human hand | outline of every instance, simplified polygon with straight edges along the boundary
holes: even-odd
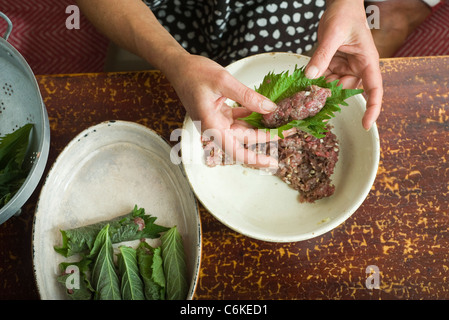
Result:
[[[218,64],[207,58],[195,55],[182,55],[168,68],[164,72],[176,91],[185,108],[192,120],[199,120],[201,125],[201,131],[208,136],[212,136],[215,142],[235,161],[258,167],[273,167],[277,166],[276,160],[266,155],[258,154],[244,147],[244,144],[259,142],[265,142],[270,140],[270,134],[263,130],[255,130],[244,121],[237,119],[248,116],[252,111],[264,114],[274,111],[277,106],[270,100],[244,85],[231,75],[228,71]],[[244,107],[232,107],[224,102],[228,99],[235,101]]]
[[[379,56],[366,20],[365,10],[362,0],[328,0],[328,6],[320,21],[318,32],[318,46],[305,70],[307,77],[314,78],[324,75],[330,81],[339,79],[344,88],[357,88],[361,82],[368,97],[366,111],[362,120],[362,124],[365,129],[369,130],[380,114],[383,93],[382,80],[379,64]]]

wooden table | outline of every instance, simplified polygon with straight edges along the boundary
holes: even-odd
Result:
[[[371,192],[361,207],[344,223],[332,231],[307,241],[281,244],[258,241],[239,234],[227,228],[201,207],[200,211],[203,231],[203,249],[201,271],[195,299],[449,299],[449,153],[448,149],[449,119],[449,57],[394,59],[381,61],[385,92],[383,110],[377,122],[381,141],[381,158],[377,177]],[[106,120],[126,120],[138,122],[155,130],[168,140],[171,131],[181,126],[185,113],[171,86],[158,71],[128,73],[55,75],[36,76],[48,111],[51,129],[51,147],[46,173],[64,146],[80,132],[90,126]],[[21,215],[10,219],[0,226],[0,299],[40,299],[33,276],[31,235],[34,211],[41,184],[25,206]],[[366,288],[366,267],[375,265],[380,273],[379,288]]]

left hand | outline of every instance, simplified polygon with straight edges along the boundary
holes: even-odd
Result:
[[[365,129],[369,130],[380,114],[383,94],[382,78],[379,65],[379,55],[366,20],[366,15],[363,0],[327,0],[328,6],[320,21],[318,32],[318,46],[306,69],[306,77],[314,78],[324,75],[330,81],[339,79],[344,88],[357,88],[361,82],[368,97],[366,111],[362,120],[362,124]]]
[[[265,154],[259,154],[243,146],[246,144],[262,143],[270,140],[270,134],[263,130],[254,129],[245,122],[239,119],[255,112],[265,114],[273,111],[278,107],[272,101],[241,83],[224,68],[215,62],[205,57],[188,54],[181,54],[172,59],[164,70],[167,77],[175,89],[186,110],[191,118],[197,125],[203,136],[212,140],[234,161],[260,168],[277,168],[277,160]],[[229,99],[239,103],[243,107],[233,108],[224,102]]]

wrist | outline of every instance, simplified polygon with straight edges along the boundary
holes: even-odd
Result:
[[[178,76],[179,78],[179,70],[181,70],[182,66],[186,64],[186,60],[192,55],[183,48],[179,44],[165,47],[157,60],[153,65],[165,75],[170,82],[175,81]]]
[[[327,0],[325,14],[327,13],[338,18],[341,24],[350,23],[352,24],[356,21],[366,23],[366,12],[364,4],[364,0]]]

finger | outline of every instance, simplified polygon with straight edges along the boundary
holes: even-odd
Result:
[[[241,143],[246,144],[266,143],[272,141],[276,141],[281,139],[278,134],[278,129],[267,129],[269,130],[261,129],[256,129],[245,122],[236,120],[231,126],[231,132]],[[285,138],[294,134],[297,133],[297,128],[294,127],[287,130],[282,131],[283,138]]]
[[[365,129],[369,130],[377,119],[380,113],[381,109],[382,98],[383,92],[382,88],[375,88],[368,91],[367,92],[368,95],[367,106],[365,113],[362,119],[362,124]]]
[[[249,116],[252,112],[252,111],[242,107],[237,107],[232,109],[232,113],[233,119],[237,119],[242,118]]]
[[[243,163],[253,167],[260,168],[277,168],[277,161],[273,158],[267,155],[263,154],[259,154],[251,150],[246,149],[238,140],[238,139],[227,130],[225,130],[226,132],[222,134],[222,150],[228,155],[235,161],[239,163]]]
[[[368,97],[367,102],[367,107],[364,116],[362,120],[363,127],[367,130],[369,130],[377,119],[380,113],[381,109],[383,94],[383,89],[382,76],[380,70],[379,64],[373,64],[375,63],[369,65],[364,71],[362,75],[363,86],[366,93]]]
[[[325,78],[327,82],[329,82],[338,81],[337,85],[339,86],[342,85],[344,89],[354,89],[359,87],[361,83],[361,79],[359,77],[350,75],[342,76],[341,76],[337,74],[331,74],[325,77]]]
[[[330,62],[329,66],[329,70],[331,70],[333,74],[346,75],[356,75],[352,69],[348,61],[348,55],[346,54],[342,55],[337,52],[336,54]]]
[[[232,134],[232,130],[228,129],[224,130],[212,129],[207,129],[203,134],[204,138],[209,140],[214,141],[215,145],[229,157],[234,162],[243,163],[256,168],[277,168],[277,163],[276,159],[267,155],[263,154],[259,154],[251,150],[246,149],[242,143]]]
[[[328,32],[323,35],[324,36],[310,60],[305,70],[305,75],[310,79],[314,79],[322,75],[328,68],[332,59],[340,46],[341,46],[341,42],[338,36],[332,35]]]
[[[234,123],[230,126],[238,126],[243,129],[243,128],[248,129],[255,129],[254,127],[244,120],[236,119],[235,121],[234,119]]]
[[[235,161],[242,164],[256,168],[265,168],[276,169],[278,166],[278,162],[272,157],[266,154],[256,152],[247,148],[245,148],[241,145],[236,145],[235,154],[236,154]]]
[[[332,73],[327,75],[326,74],[325,78],[328,83],[331,82],[336,81],[334,80],[339,80],[340,78],[341,77],[337,74]]]
[[[252,127],[247,127],[246,125],[235,122],[231,127],[230,133],[237,138],[238,141],[243,144],[249,144],[264,143],[268,142],[272,140],[270,132],[266,130],[260,129],[256,129]]]
[[[353,89],[358,88],[361,82],[361,80],[359,77],[353,76],[344,76],[339,78],[339,82],[338,84],[343,86],[344,89]]]
[[[272,112],[277,108],[277,105],[269,99],[246,86],[236,79],[231,74],[227,73],[225,79],[223,79],[224,86],[222,89],[222,94],[228,98],[233,100],[239,103],[248,110],[264,114]]]
[[[254,129],[254,127],[247,122],[243,120],[237,119],[235,120],[234,121],[234,125],[237,125],[243,128]]]

